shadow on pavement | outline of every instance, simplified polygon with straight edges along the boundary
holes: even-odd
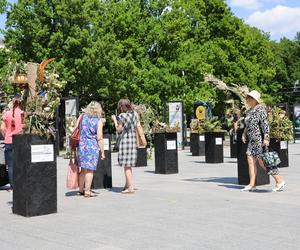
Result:
[[[218,185],[218,186],[232,189],[238,189],[239,190],[243,188],[244,187],[242,187],[239,185]]]
[[[117,193],[121,193],[121,192],[123,189],[123,187],[113,187],[107,190],[109,190],[109,191]]]
[[[184,181],[199,182],[212,182],[216,183],[233,184],[237,184],[238,186],[238,178],[234,177],[211,177],[207,178],[198,178],[184,179]]]
[[[77,192],[78,194],[78,191],[68,191],[70,192],[66,192],[65,195],[65,196],[69,197],[74,196],[78,196]]]
[[[145,170],[147,171],[143,171],[146,173],[156,174],[155,171]]]

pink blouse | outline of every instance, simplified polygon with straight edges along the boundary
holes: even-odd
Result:
[[[22,117],[24,113],[21,109],[17,107],[14,112],[14,118],[13,115],[13,111],[11,110],[7,111],[3,114],[2,118],[4,122],[3,135],[4,133],[4,143],[7,144],[12,144],[12,136],[16,134],[20,134],[22,131],[24,125],[22,122]]]

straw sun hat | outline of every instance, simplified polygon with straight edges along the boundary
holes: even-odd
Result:
[[[263,102],[262,101],[260,98],[261,96],[259,92],[255,90],[253,90],[251,91],[246,95],[252,97],[254,99],[259,103]]]

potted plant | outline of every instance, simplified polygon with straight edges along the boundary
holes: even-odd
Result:
[[[292,123],[286,115],[286,111],[285,111],[278,107],[274,107],[269,111],[268,115],[268,119],[270,128],[270,150],[274,150],[278,153],[281,160],[281,162],[278,167],[288,167],[289,165],[288,148],[288,142],[292,140],[293,138],[293,125]]]
[[[177,134],[180,130],[178,123],[173,127],[167,124],[155,121],[153,125],[152,130],[154,134],[155,160],[155,173],[164,174],[169,174],[178,173],[178,163],[177,140]]]

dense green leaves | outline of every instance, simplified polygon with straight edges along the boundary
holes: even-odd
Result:
[[[93,99],[102,101],[107,111],[113,112],[119,99],[126,96],[136,103],[148,103],[154,106],[158,111],[162,110],[163,102],[169,100],[183,100],[189,115],[192,111],[192,103],[200,99],[209,100],[217,106],[222,105],[226,96],[218,94],[209,84],[203,82],[203,73],[211,73],[229,84],[234,83],[248,86],[262,91],[266,100],[270,102],[275,101],[274,95],[280,88],[281,81],[287,82],[300,77],[299,62],[293,55],[299,54],[300,36],[294,41],[284,40],[277,44],[270,42],[268,37],[257,29],[245,25],[241,19],[235,18],[223,0],[179,0],[175,1],[161,0],[149,1],[145,0],[121,1],[78,0],[70,1],[46,0],[21,0],[8,11],[7,28],[5,35],[6,44],[12,53],[11,57],[19,60],[39,62],[46,58],[55,57],[60,76],[68,81],[64,94],[65,96],[74,95],[80,96],[82,105]]]

